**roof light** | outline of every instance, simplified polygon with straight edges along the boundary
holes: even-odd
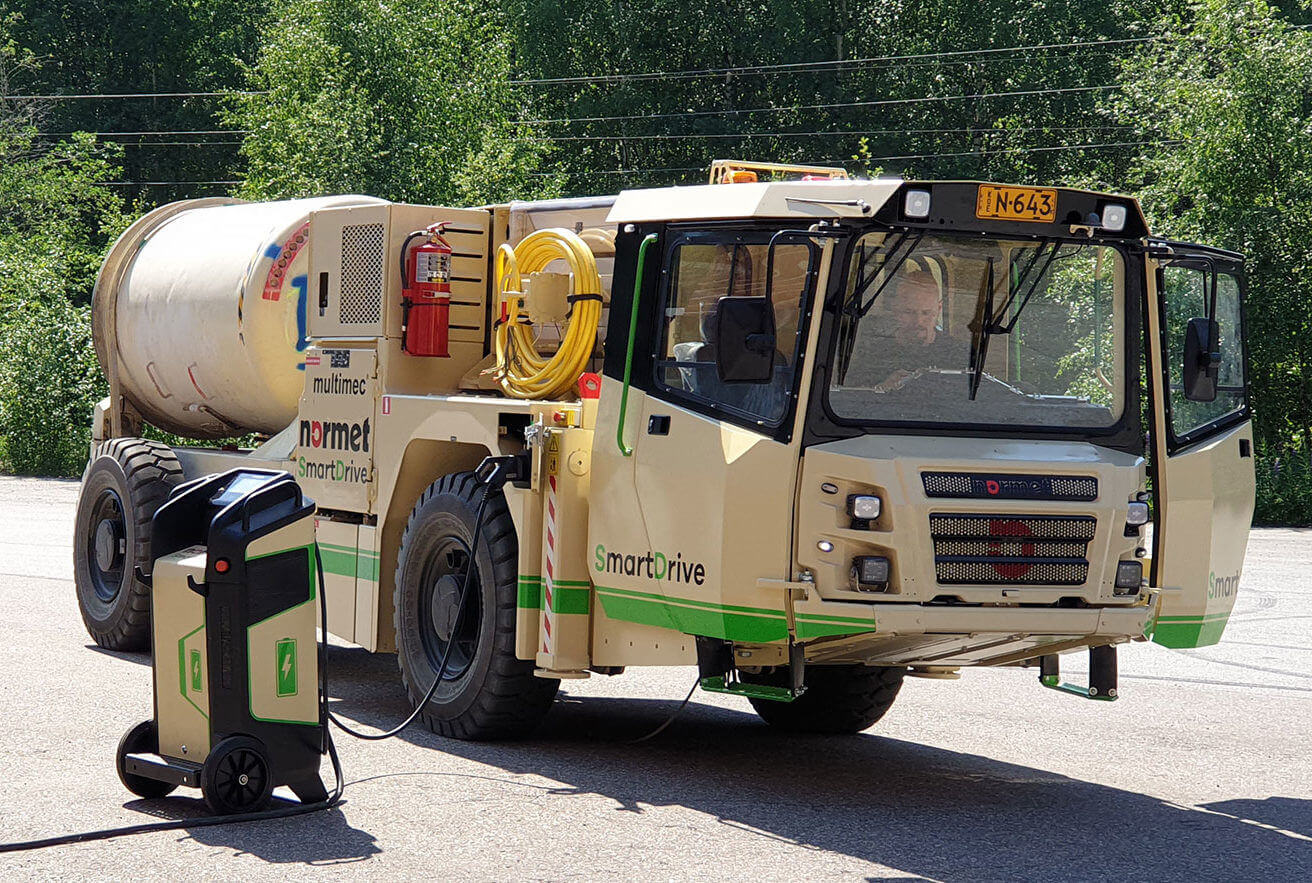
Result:
[[[1114,232],[1118,232],[1124,229],[1128,215],[1127,206],[1119,204],[1109,204],[1103,207],[1101,228]]]
[[[905,197],[904,210],[905,215],[910,218],[927,218],[930,212],[931,200],[931,195],[929,191],[923,190],[908,190]]]

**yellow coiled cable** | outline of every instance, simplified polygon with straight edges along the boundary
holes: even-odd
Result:
[[[522,399],[563,398],[572,393],[593,352],[601,313],[601,284],[595,258],[584,240],[566,228],[547,228],[531,233],[513,248],[503,243],[497,253],[496,267],[498,315],[505,318],[496,328],[495,343],[496,365],[493,372],[506,395]],[[548,358],[539,354],[524,305],[523,275],[540,272],[557,259],[566,260],[572,275],[572,296],[592,296],[574,300],[567,327],[557,351]]]

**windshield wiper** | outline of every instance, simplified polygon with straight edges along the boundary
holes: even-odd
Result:
[[[995,258],[989,257],[987,261],[987,270],[982,283],[976,315],[968,327],[972,333],[969,361],[968,390],[969,400],[974,401],[983,375],[984,364],[987,356],[989,338],[994,329],[994,318]]]
[[[858,318],[864,318],[873,306],[878,297],[897,274],[904,262],[916,248],[925,235],[923,230],[917,231],[914,239],[910,239],[911,231],[907,230],[902,232],[891,248],[884,252],[885,257],[879,270],[872,272],[868,278],[859,279],[852,293],[848,309]],[[880,275],[882,269],[883,278],[878,287],[863,305],[862,300],[865,293]],[[867,268],[863,263],[860,272],[863,277]],[[892,262],[892,257],[897,254],[897,262]],[[875,251],[871,257],[878,255],[880,251]]]
[[[972,332],[969,372],[969,400],[974,401],[983,375],[990,337],[994,334],[1010,334],[1014,329],[1021,314],[1029,302],[1057,256],[1061,243],[1057,240],[1042,239],[1021,273],[1010,278],[1007,298],[999,310],[994,310],[995,281],[995,258],[989,257],[984,285],[987,289],[980,292],[980,304],[973,322],[968,326]],[[1030,276],[1046,249],[1048,254],[1036,276]],[[1028,280],[1029,285],[1013,312],[1012,305],[1016,304],[1017,296]],[[1011,315],[1004,325],[999,318],[1008,315],[1009,311]]]

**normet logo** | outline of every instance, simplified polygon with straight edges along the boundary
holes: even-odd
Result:
[[[369,419],[365,419],[362,423],[357,423],[311,420],[301,420],[299,430],[299,443],[301,447],[306,447],[348,451],[369,451],[369,438],[370,434]]]

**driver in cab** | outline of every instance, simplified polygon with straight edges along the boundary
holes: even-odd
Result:
[[[898,274],[879,298],[872,313],[863,320],[857,329],[846,384],[862,385],[882,393],[898,390],[926,370],[959,368],[966,358],[939,327],[943,303],[942,294],[936,278],[928,270],[912,269]]]

